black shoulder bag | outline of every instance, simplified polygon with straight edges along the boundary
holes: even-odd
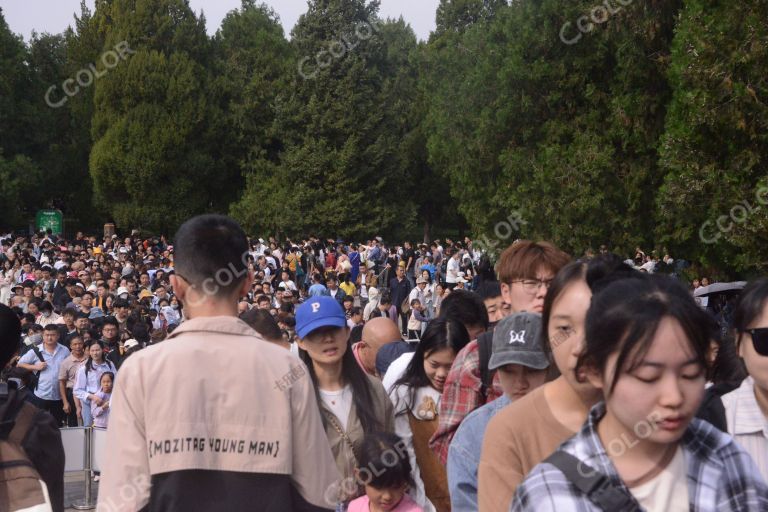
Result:
[[[612,512],[616,511],[627,512],[642,512],[641,508],[637,506],[637,502],[622,489],[612,483],[608,477],[567,452],[557,449],[553,454],[543,461],[553,465],[559,469],[571,483],[591,501],[603,510]]]

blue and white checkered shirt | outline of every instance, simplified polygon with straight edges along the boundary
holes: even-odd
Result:
[[[694,418],[681,440],[687,471],[687,485],[691,511],[702,512],[716,511],[763,512],[768,511],[768,488],[750,456],[728,435],[721,432],[707,422]],[[541,463],[536,466],[517,489],[510,508],[511,511],[562,512],[597,512],[602,510],[571,483],[559,469],[548,463]],[[618,474],[597,434],[597,423],[605,415],[605,405],[601,402],[593,407],[586,422],[579,433],[561,445],[559,449],[570,453],[607,477],[612,484],[622,489],[634,502],[637,507],[642,510]]]

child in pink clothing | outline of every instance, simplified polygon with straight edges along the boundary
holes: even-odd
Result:
[[[356,471],[357,481],[365,487],[366,495],[360,497],[349,503],[348,512],[423,512],[422,508],[406,493],[409,486],[413,486],[411,475],[411,467],[406,446],[398,436],[388,433],[366,434],[360,449],[359,465]]]
[[[97,405],[95,400],[91,400],[91,411],[94,421],[93,426],[107,429],[110,409],[109,406],[113,384],[114,376],[113,372],[104,372],[100,379],[100,391],[95,394],[101,401],[101,405]]]

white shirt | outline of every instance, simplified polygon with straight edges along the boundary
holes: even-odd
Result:
[[[350,414],[353,401],[351,386],[347,384],[342,390],[332,391],[327,391],[320,388],[319,392],[321,399],[325,405],[336,417],[339,421],[344,431],[346,431],[348,418]]]
[[[637,486],[629,488],[630,492],[644,509],[649,512],[689,512],[689,501],[687,485],[687,474],[684,453],[682,448],[678,446],[675,455],[668,465],[656,476],[652,480]]]
[[[420,289],[418,285],[416,285],[409,294],[408,302],[410,306],[410,304],[414,299],[418,299],[422,305],[426,305],[425,297],[424,292]]]
[[[398,357],[396,360],[391,363],[382,380],[382,383],[388,394],[396,381],[397,382],[404,374],[414,355],[414,352],[407,352]]]
[[[768,419],[761,410],[755,396],[754,381],[750,375],[742,383],[740,387],[722,397],[722,401],[725,408],[728,432],[736,441],[742,447],[750,454],[760,471],[764,479],[768,480]]]
[[[446,279],[446,283],[456,283],[458,279],[458,275],[460,268],[460,263],[458,259],[452,257],[447,261],[446,272],[447,272]]]

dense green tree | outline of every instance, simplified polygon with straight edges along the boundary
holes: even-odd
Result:
[[[507,0],[440,0],[436,14],[436,29],[435,34],[438,36],[447,31],[452,31],[461,32],[475,24],[488,21],[494,18],[497,12],[508,4]]]
[[[277,15],[265,5],[256,5],[255,0],[243,0],[241,8],[228,13],[214,39],[213,80],[212,89],[217,96],[220,114],[212,131],[221,135],[216,158],[226,161],[226,168],[236,170],[230,178],[238,185],[232,190],[241,194],[246,176],[254,162],[262,158],[274,159],[282,148],[281,134],[275,130],[276,98],[288,86],[290,74],[295,71],[293,49],[285,36]]]
[[[611,242],[624,249],[639,243],[652,243],[653,188],[661,181],[656,162],[655,144],[663,128],[664,108],[670,93],[664,76],[678,2],[656,2],[654,6],[631,4],[581,36],[576,44],[566,44],[561,36],[564,24],[592,11],[593,2],[516,2],[498,12],[493,21],[475,24],[463,34],[448,34],[429,42],[437,47],[432,67],[436,82],[451,68],[457,72],[450,85],[437,88],[428,117],[433,132],[429,140],[430,162],[451,179],[451,191],[475,232],[510,241],[512,237],[525,236],[549,239],[576,253],[591,245]],[[518,214],[524,221],[516,232],[495,229],[496,224]]]
[[[233,172],[213,157],[213,147],[220,137],[210,130],[218,113],[215,102],[209,99],[211,79],[209,74],[211,54],[210,41],[205,32],[204,19],[196,17],[185,0],[116,0],[98,5],[96,14],[111,23],[105,28],[105,52],[118,52],[122,61],[95,83],[95,108],[92,123],[93,148],[90,157],[90,168],[94,183],[96,199],[123,226],[139,226],[169,231],[193,214],[213,210],[226,210],[231,184],[227,178]]]
[[[413,190],[413,184],[399,157],[402,136],[410,130],[401,115],[410,111],[410,92],[402,87],[398,77],[406,78],[398,68],[408,61],[409,49],[416,49],[415,35],[400,24],[381,24],[377,17],[378,3],[359,0],[313,0],[293,31],[292,40],[298,60],[297,69],[285,94],[278,98],[277,128],[283,135],[285,147],[276,162],[257,162],[248,176],[246,192],[232,212],[250,228],[299,234],[313,232],[345,237],[380,232],[386,233],[403,226],[413,226],[415,221],[414,195],[403,192]]]
[[[735,3],[703,0],[686,1],[679,21],[673,48],[670,77],[675,89],[667,120],[667,128],[661,144],[662,165],[667,172],[658,200],[658,237],[684,253],[708,263],[735,270],[757,269],[764,271],[768,265],[768,191],[763,187],[768,187],[768,105],[768,3],[753,0]]]

